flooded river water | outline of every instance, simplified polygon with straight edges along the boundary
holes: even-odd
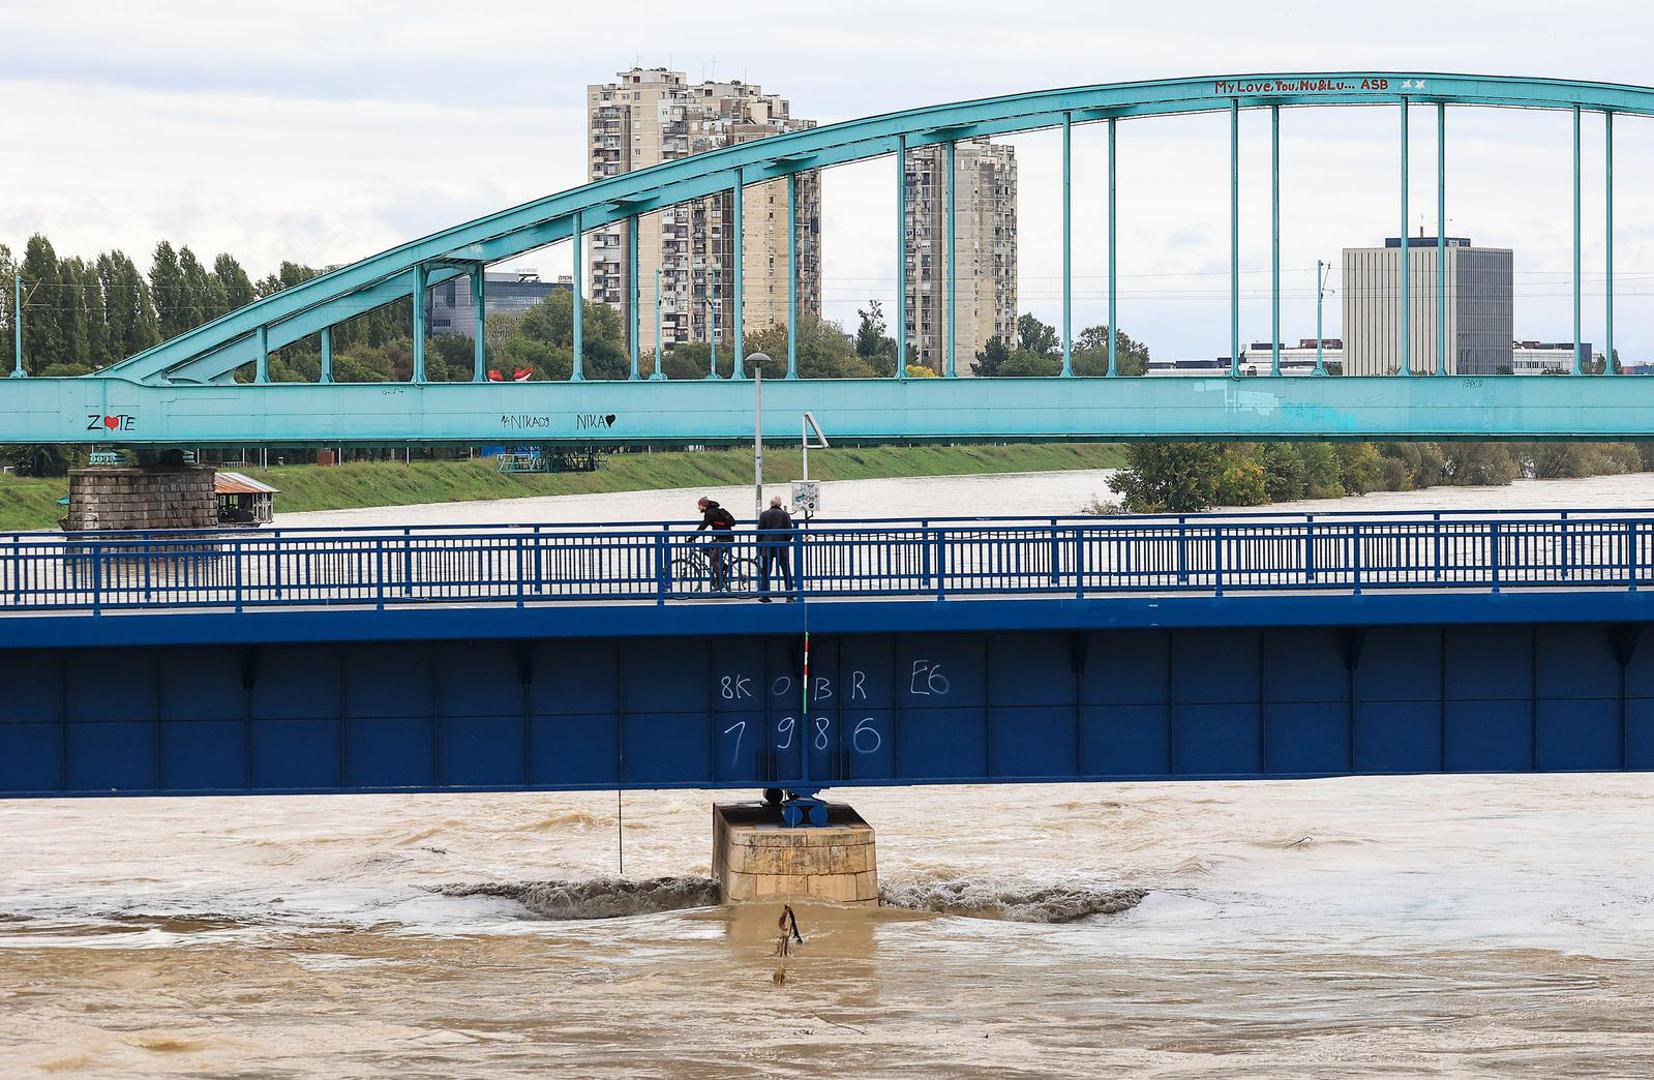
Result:
[[[886,905],[877,912],[800,911],[804,941],[776,983],[774,908],[718,909],[709,883],[712,793],[546,794],[0,802],[0,1076],[677,1076],[1266,1075],[1316,1077],[1384,1074],[1634,1076],[1654,1073],[1654,782],[1641,775],[1362,778],[1325,781],[929,788],[842,792],[876,829]],[[1106,473],[853,482],[825,485],[832,515],[1071,513],[1106,489]],[[656,492],[289,516],[285,523],[634,520],[686,515],[696,492]],[[1314,508],[1654,506],[1654,475],[1363,497]],[[744,509],[750,488],[712,493]]]

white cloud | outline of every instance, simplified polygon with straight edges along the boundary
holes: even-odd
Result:
[[[1569,16],[1538,2],[1438,5],[1416,19],[1392,5],[1356,10],[1304,2],[1268,6],[1207,3],[1123,10],[1075,2],[869,4],[724,8],[658,3],[467,8],[447,2],[337,4],[306,0],[226,12],[223,3],[0,2],[0,240],[15,245],[42,230],[67,254],[122,247],[142,259],[163,236],[207,255],[226,249],[262,273],[284,258],[315,264],[341,262],[583,180],[583,90],[634,61],[753,80],[791,97],[796,114],[829,121],[934,102],[1101,81],[1235,71],[1374,68],[1512,72],[1632,82],[1646,79],[1640,48],[1654,21],[1643,6],[1619,2]],[[1165,353],[1214,355],[1227,350],[1228,185],[1225,121],[1200,117],[1121,124],[1121,325]],[[1565,115],[1455,110],[1450,126],[1450,230],[1518,249],[1518,334],[1564,338],[1571,332],[1571,195]],[[1292,110],[1283,117],[1283,333],[1290,338],[1313,333],[1313,261],[1397,230],[1395,110]],[[860,294],[888,295],[894,284],[894,201],[888,162],[835,172],[826,189],[829,313],[851,316]],[[1654,212],[1654,126],[1626,118],[1618,134],[1618,343],[1631,356],[1654,355]],[[1035,134],[1015,139],[1022,164],[1022,305],[1055,322],[1060,312],[1055,139]],[[1244,116],[1242,244],[1245,338],[1268,336],[1267,118]],[[1101,127],[1076,133],[1076,329],[1104,318]],[[1601,340],[1601,140],[1592,117],[1586,141],[1586,337]],[[1414,111],[1413,221],[1434,229],[1433,111]],[[557,251],[529,260],[553,274],[567,254]]]

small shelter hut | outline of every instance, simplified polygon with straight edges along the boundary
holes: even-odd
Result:
[[[273,515],[273,496],[280,490],[238,472],[220,471],[215,474],[214,486],[218,507],[218,520],[221,525],[256,527],[271,522]]]

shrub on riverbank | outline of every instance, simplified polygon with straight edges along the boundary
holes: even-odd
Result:
[[[1332,498],[1378,490],[1403,491],[1439,486],[1502,486],[1521,478],[1570,478],[1654,470],[1654,443],[1508,443],[1486,442],[1421,443],[1293,443],[1139,443],[1127,448],[1127,464],[1110,483],[1128,513],[1195,512],[1217,506],[1253,506],[1312,498]]]

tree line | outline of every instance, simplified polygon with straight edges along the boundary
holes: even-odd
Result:
[[[219,253],[209,263],[188,248],[162,240],[154,249],[147,274],[124,251],[112,250],[90,259],[58,255],[46,235],[31,236],[19,260],[0,244],[0,277],[8,286],[19,271],[25,296],[23,341],[26,369],[32,375],[71,376],[92,372],[260,299],[307,281],[327,270],[284,260],[277,271],[255,280],[233,254]],[[535,379],[567,379],[572,369],[572,294],[561,288],[524,313],[489,316],[485,326],[486,363],[506,373],[527,370]],[[831,321],[805,315],[797,329],[798,373],[807,378],[889,377],[895,373],[897,349],[879,300],[862,309],[853,333]],[[334,378],[344,382],[393,381],[412,378],[412,299],[403,299],[357,317],[333,329]],[[979,376],[1041,376],[1060,372],[1061,343],[1054,328],[1025,313],[1012,340],[996,337],[964,362]],[[621,379],[631,372],[621,313],[607,305],[583,300],[583,369],[588,378]],[[432,335],[427,342],[427,377],[434,381],[459,381],[473,377],[473,344],[459,334]],[[640,359],[641,372],[652,375],[658,363],[670,379],[702,378],[712,370],[712,345],[695,341],[668,347],[662,356],[646,352]],[[314,381],[320,377],[320,339],[313,336],[272,352],[269,377],[275,381]],[[1081,375],[1102,375],[1107,371],[1107,326],[1092,326],[1075,336],[1074,369]],[[763,352],[784,364],[788,331],[779,324],[748,333],[747,352]],[[1148,348],[1122,332],[1117,340],[1118,372],[1132,376],[1147,371]],[[9,357],[14,337],[12,302],[0,312],[0,338]],[[716,356],[718,375],[732,375],[734,361],[727,331]],[[940,371],[910,362],[907,374],[916,377],[939,375]],[[251,379],[250,365],[236,376]]]
[[[1585,443],[1560,441],[1529,443],[1485,442],[1420,442],[1136,443],[1128,448],[1127,465],[1109,481],[1121,501],[1118,507],[1098,506],[1098,511],[1122,510],[1133,513],[1178,513],[1365,494],[1372,491],[1405,491],[1437,486],[1501,486],[1520,478],[1559,479],[1654,470],[1654,442]]]

